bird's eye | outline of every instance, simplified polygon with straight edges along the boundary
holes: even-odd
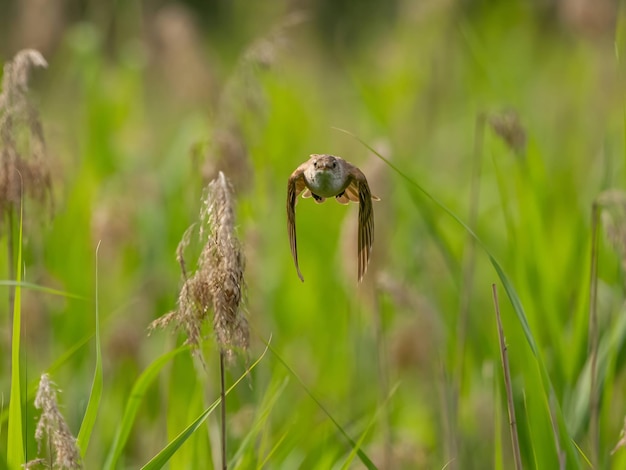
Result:
[[[314,160],[313,164],[316,169],[317,167],[317,160]]]
[[[336,168],[336,162],[333,162],[332,164],[332,168]]]

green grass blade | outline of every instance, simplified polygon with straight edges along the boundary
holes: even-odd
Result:
[[[84,459],[91,435],[97,416],[102,394],[103,382],[103,377],[101,347],[99,322],[98,291],[98,259],[99,243],[96,249],[96,264],[95,309],[96,328],[95,329],[96,357],[95,372],[90,395],[86,410],[77,439],[77,443],[81,452],[81,457]]]
[[[9,469],[20,469],[25,462],[25,457],[23,437],[22,422],[21,390],[20,381],[20,346],[21,324],[21,288],[19,284],[21,280],[22,264],[22,208],[20,208],[20,216],[18,232],[17,258],[16,269],[16,284],[14,292],[13,315],[11,371],[11,379],[7,444],[7,465]]]
[[[427,191],[420,185],[384,157],[371,146],[354,134],[348,131],[339,128],[335,129],[353,137],[374,154],[381,159],[393,170],[404,179],[411,189],[416,189],[422,193],[449,216],[453,219],[474,238],[478,246],[480,246],[487,255],[501,282],[513,307],[515,313],[521,325],[527,341],[535,359],[539,369],[545,402],[548,403],[548,398],[553,392],[553,387],[544,362],[536,343],[528,322],[527,317],[520,299],[514,287],[496,259],[487,247],[471,228],[458,216],[445,205]],[[561,442],[566,452],[568,468],[580,468],[579,455],[572,442],[562,414],[560,403],[555,403],[554,416],[548,406],[546,410],[558,428]]]
[[[135,420],[136,414],[148,388],[154,381],[163,367],[173,358],[180,353],[189,349],[188,346],[182,346],[163,355],[154,361],[143,371],[134,384],[126,405],[124,414],[116,432],[113,444],[109,452],[107,459],[103,468],[106,470],[116,468],[117,461],[121,455]]]
[[[288,430],[282,434],[274,443],[272,447],[263,459],[257,466],[257,470],[264,469],[271,458],[275,453],[289,434]]]
[[[275,385],[266,398],[265,402],[258,408],[260,409],[259,416],[251,427],[249,431],[243,439],[241,444],[228,464],[228,468],[236,468],[236,464],[242,457],[246,448],[255,447],[254,453],[260,456],[264,455],[264,450],[261,444],[257,445],[257,436],[260,430],[266,429],[267,420],[287,385],[289,381],[287,377],[279,384]]]
[[[300,384],[308,395],[331,421],[340,433],[350,445],[352,449],[357,449],[357,454],[362,463],[370,470],[377,469],[377,468],[371,460],[350,437],[344,429],[325,407],[316,397],[305,384],[303,381],[270,344],[266,343],[267,346],[273,354]]]
[[[593,469],[593,466],[591,462],[584,452],[583,451],[574,440],[573,443],[573,444],[583,459],[586,464],[587,464],[589,468]]]
[[[197,429],[203,424],[211,413],[219,406],[221,399],[218,398],[204,411],[186,428],[179,434],[164,448],[145,465],[142,468],[142,470],[154,470],[161,469],[181,446],[183,445],[188,438],[192,436]],[[259,364],[265,355],[268,348],[266,348],[259,358],[228,388],[225,393],[227,395]]]
[[[87,335],[55,360],[47,369],[46,371],[50,376],[54,376],[56,371],[59,369],[90,340],[93,335]],[[37,378],[27,385],[27,389],[26,401],[29,402],[36,396],[40,379]],[[0,427],[8,418],[8,409],[3,409],[0,415]]]
[[[495,397],[494,404],[495,402],[494,411],[494,455],[493,470],[503,470],[503,440],[502,436],[503,432],[502,428],[503,418],[502,407],[499,405],[501,401],[500,382],[496,379],[494,382],[494,393]]]
[[[387,406],[388,402],[395,393],[399,387],[399,384],[396,384],[390,391],[388,395],[378,408],[374,414],[370,419],[367,425],[353,448],[341,468],[345,470],[349,469],[358,451],[361,447],[364,441],[366,436],[378,418],[383,409]]]
[[[48,294],[53,295],[84,301],[88,300],[86,297],[71,293],[36,284],[35,283],[15,281],[13,280],[0,280],[0,286],[19,287],[25,288],[36,291]]]

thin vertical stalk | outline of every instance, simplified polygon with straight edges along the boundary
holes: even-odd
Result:
[[[450,435],[449,449],[451,457],[455,459],[451,465],[458,469],[458,458],[460,439],[458,428],[458,403],[463,380],[463,361],[467,336],[467,327],[473,286],[476,252],[476,241],[469,233],[466,242],[466,249],[463,263],[462,282],[462,288],[460,297],[459,312],[456,335],[457,339],[457,345],[455,362],[456,372],[454,376],[452,387],[452,408],[450,416],[454,421],[450,427],[453,431]],[[471,183],[469,199],[469,214],[468,225],[472,230],[476,229],[478,215],[480,188],[480,182],[482,170],[482,161],[485,121],[485,115],[481,113],[476,117],[475,128]]]
[[[220,386],[221,408],[221,421],[220,425],[221,443],[221,452],[222,470],[227,470],[226,443],[226,400],[225,377],[225,355],[224,350],[220,347]]]
[[[592,464],[594,468],[598,468],[599,442],[599,399],[597,387],[597,358],[598,354],[599,338],[597,314],[597,289],[598,267],[598,249],[599,205],[595,201],[592,206],[592,228],[591,251],[590,280],[589,294],[590,298],[589,312],[589,353],[591,357],[590,404],[590,422],[589,426],[590,442],[590,455]]]
[[[13,209],[11,205],[9,205],[7,211],[7,252],[8,274],[8,280],[15,280],[14,249],[14,243],[13,226],[14,222],[13,213]],[[10,286],[8,292],[9,312],[13,312],[15,297],[15,287]],[[12,323],[8,326],[11,327]]]
[[[383,468],[393,468],[392,455],[392,445],[390,416],[389,407],[384,404],[388,400],[389,394],[389,381],[387,348],[383,323],[383,317],[382,300],[379,293],[375,304],[374,325],[378,355],[378,362],[377,360],[379,382],[381,395],[380,400],[381,411],[384,415],[382,421],[382,430],[384,442],[383,449]]]
[[[516,422],[512,388],[506,343],[502,326],[496,285],[492,283],[492,291],[498,331],[501,359],[503,369],[507,401],[510,428],[515,467],[516,470],[522,470],[522,465],[521,456],[517,431],[517,424]]]

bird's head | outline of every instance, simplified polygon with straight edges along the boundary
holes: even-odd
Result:
[[[332,171],[337,169],[339,165],[338,158],[334,156],[325,154],[312,154],[311,157],[312,163],[314,168],[319,171]]]

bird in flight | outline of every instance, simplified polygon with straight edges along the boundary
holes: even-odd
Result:
[[[360,169],[340,157],[324,154],[312,154],[309,159],[298,167],[291,175],[288,180],[287,203],[287,216],[288,228],[291,251],[299,278],[304,282],[299,266],[298,261],[296,234],[296,220],[295,209],[297,196],[304,191],[303,198],[313,197],[316,203],[321,204],[328,198],[334,197],[341,204],[347,204],[351,201],[359,203],[358,226],[358,281],[361,282],[368,265],[374,237],[374,220],[372,200],[381,200],[377,197],[372,195],[366,178]]]

